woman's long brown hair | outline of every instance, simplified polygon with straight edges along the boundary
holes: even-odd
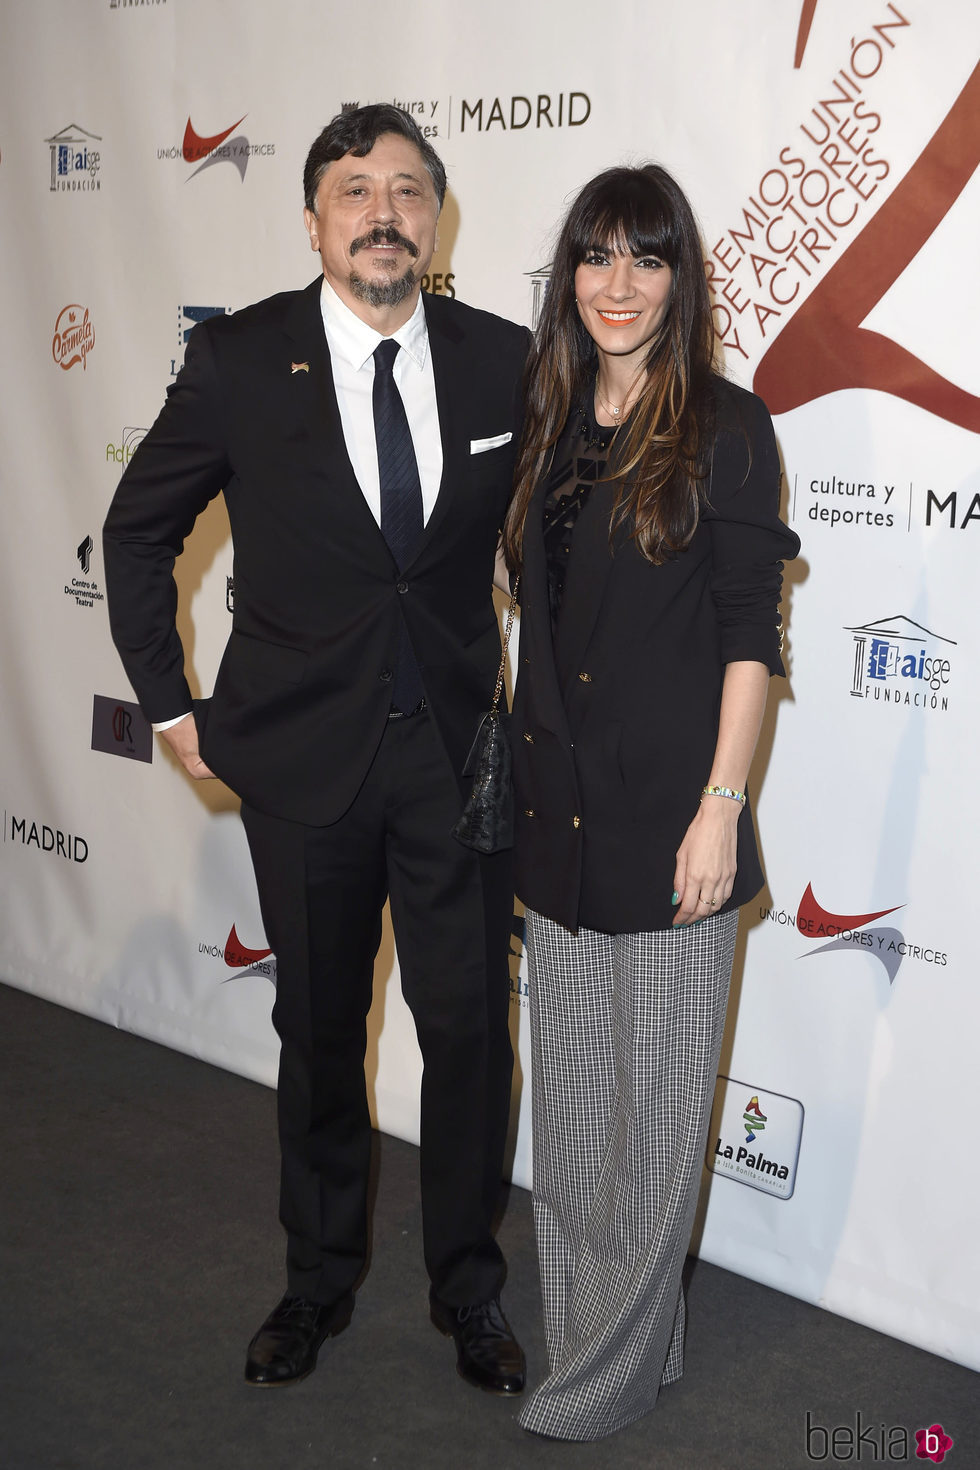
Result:
[[[713,441],[712,378],[714,335],[700,238],[691,207],[677,183],[661,167],[651,164],[639,168],[615,167],[597,176],[582,189],[568,212],[559,237],[542,314],[525,375],[526,420],[518,452],[514,495],[504,524],[503,544],[512,571],[522,564],[524,526],[530,498],[571,412],[590,393],[598,362],[596,348],[579,315],[575,301],[574,272],[593,250],[622,252],[635,257],[656,256],[672,269],[671,289],[662,326],[648,349],[645,387],[614,443],[609,475],[616,479],[609,534],[624,524],[646,558],[657,565],[688,544],[697,526],[706,461]]]

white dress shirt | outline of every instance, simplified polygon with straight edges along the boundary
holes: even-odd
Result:
[[[381,518],[380,487],[373,410],[374,351],[384,337],[354,314],[338,297],[324,277],[319,298],[346,447],[358,484],[379,527]],[[393,375],[404,403],[420,475],[423,507],[423,524],[427,523],[438,495],[444,465],[434,379],[421,293],[411,318],[392,335],[401,347],[394,364]],[[168,729],[187,716],[183,715],[152,725],[157,732]]]
[[[321,310],[346,446],[359,485],[379,527],[381,517],[379,476],[373,410],[374,351],[384,338],[378,331],[361,320],[342,302],[324,277],[321,289]],[[394,361],[393,376],[404,403],[418,465],[423,501],[423,524],[427,524],[438,494],[444,464],[433,371],[421,293],[412,317],[392,335],[401,348]]]

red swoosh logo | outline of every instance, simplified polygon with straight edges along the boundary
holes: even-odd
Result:
[[[182,153],[185,160],[190,163],[196,162],[204,158],[224,141],[243,121],[246,114],[228,129],[210,137],[203,137],[197,134],[193,127],[189,116],[186,125],[182,148]]]
[[[228,967],[237,968],[247,967],[269,956],[273,952],[269,948],[258,950],[250,949],[243,946],[238,938],[235,925],[233,923],[226,943],[224,953],[225,962]]]
[[[800,902],[797,918],[797,928],[804,934],[809,933],[810,937],[818,937],[816,933],[819,926],[823,926],[823,933],[847,931],[857,929],[904,906],[900,905],[861,915],[838,915],[825,910],[819,905],[813,893],[812,886],[808,883],[806,890]]]

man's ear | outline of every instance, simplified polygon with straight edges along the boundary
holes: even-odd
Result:
[[[314,252],[319,251],[318,225],[318,221],[315,215],[308,207],[304,207],[303,215],[304,225],[310,238],[311,248]]]

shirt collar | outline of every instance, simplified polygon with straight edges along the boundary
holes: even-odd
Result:
[[[322,318],[330,352],[342,358],[357,371],[364,367],[383,338],[382,334],[361,320],[339,297],[324,276],[322,283],[320,301]],[[391,335],[419,371],[425,367],[428,346],[427,327],[421,293],[411,318]]]

